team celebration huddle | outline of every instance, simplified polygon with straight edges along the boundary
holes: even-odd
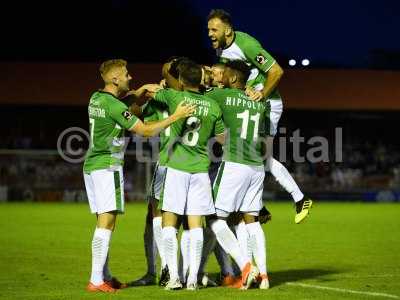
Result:
[[[97,221],[92,242],[92,270],[87,290],[93,292],[113,292],[126,287],[158,284],[167,290],[187,289],[196,290],[202,287],[221,285],[227,287],[243,289],[253,288],[268,289],[270,285],[267,271],[266,238],[261,225],[272,219],[262,200],[265,172],[270,172],[276,180],[292,197],[295,205],[294,220],[299,225],[308,215],[313,202],[303,194],[285,166],[273,158],[272,144],[283,109],[282,99],[276,87],[284,72],[271,55],[250,35],[234,30],[230,14],[218,9],[210,11],[207,22],[209,38],[220,62],[211,66],[200,65],[185,57],[172,57],[162,67],[163,80],[158,84],[147,84],[133,91],[129,86],[131,80],[125,60],[114,59],[103,62],[99,68],[105,86],[91,96],[88,109],[91,141],[84,165],[84,179],[91,212],[96,215]],[[124,213],[124,185],[123,168],[126,131],[147,137],[160,135],[159,157],[148,194],[148,212],[144,234],[144,240],[148,271],[142,278],[124,284],[112,276],[108,267],[110,242],[118,214]],[[220,276],[216,282],[206,275],[207,259],[213,252],[221,269]],[[162,266],[156,268],[157,252]],[[182,226],[179,242],[178,233]]]

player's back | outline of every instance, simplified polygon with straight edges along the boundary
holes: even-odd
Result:
[[[163,120],[168,118],[170,114],[169,110],[167,105],[163,103],[155,101],[149,101],[143,109],[143,116],[145,122],[154,122]],[[167,147],[169,139],[171,135],[171,129],[172,128],[168,127],[161,131],[159,135],[160,144],[159,147],[159,165],[163,166],[167,163],[168,157]]]
[[[167,104],[171,113],[183,101],[197,106],[195,113],[190,117],[184,120],[175,122],[170,126],[171,130],[171,136],[168,147],[169,153],[167,166],[173,168],[191,173],[208,172],[210,161],[208,154],[208,142],[211,136],[221,134],[225,131],[222,121],[222,113],[217,103],[212,99],[199,92],[187,91],[178,91],[170,89],[158,91],[154,99]]]
[[[223,114],[223,120],[228,132],[224,148],[223,160],[252,165],[263,165],[263,160],[262,144],[265,128],[265,118],[268,107],[264,101],[256,102],[249,99],[243,90],[224,88],[226,89],[215,88],[208,91],[206,95],[214,99],[219,105]]]

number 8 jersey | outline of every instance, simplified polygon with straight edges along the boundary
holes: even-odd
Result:
[[[199,92],[187,91],[178,91],[171,89],[164,89],[157,92],[154,99],[167,105],[170,113],[174,112],[179,104],[183,101],[197,106],[195,113],[189,118],[178,121],[170,125],[171,135],[168,146],[168,159],[167,166],[172,168],[190,173],[197,173],[208,172],[210,161],[208,153],[208,142],[211,137],[224,133],[224,125],[222,119],[222,113],[218,104],[212,99]]]

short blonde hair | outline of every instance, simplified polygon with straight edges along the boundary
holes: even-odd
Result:
[[[117,68],[127,67],[127,63],[125,60],[121,59],[109,59],[111,60],[104,61],[100,66],[99,70],[102,77],[104,80],[107,76],[107,74]]]

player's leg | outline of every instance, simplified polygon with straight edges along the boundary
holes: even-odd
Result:
[[[143,236],[145,253],[147,266],[147,271],[145,275],[138,279],[127,284],[129,286],[141,286],[152,285],[156,284],[156,261],[157,251],[156,244],[154,239],[152,203],[149,201],[147,212],[145,224],[145,228]]]
[[[197,290],[198,274],[202,252],[204,238],[203,235],[203,230],[202,226],[201,215],[189,215],[188,217],[189,233],[190,239],[189,256],[190,260],[189,265],[189,273],[187,278],[187,282],[186,286],[188,290]]]
[[[160,257],[161,267],[161,274],[165,270],[166,264],[164,252],[164,249],[162,245],[162,218],[161,209],[157,206],[159,206],[159,201],[162,191],[165,174],[167,168],[165,166],[161,166],[157,165],[156,174],[154,178],[153,191],[152,203],[153,221],[153,232],[154,238],[158,251]]]
[[[216,180],[213,187],[213,192],[215,200],[216,213],[218,218],[212,223],[211,227],[216,236],[218,242],[224,250],[226,252],[232,257],[240,268],[242,273],[242,280],[244,288],[248,288],[256,276],[256,271],[253,267],[250,262],[243,254],[240,248],[238,240],[228,226],[226,220],[230,213],[236,210],[237,205],[244,196],[245,187],[248,185],[248,176],[239,164],[228,162],[223,162],[220,167]]]
[[[118,289],[124,287],[116,278],[111,275],[111,272],[108,266],[109,254],[109,249],[112,233],[115,227],[116,216],[116,212],[108,212],[97,215],[97,220],[96,229],[93,236],[92,243],[92,271],[90,281],[93,285],[88,287],[88,291],[102,291],[104,283],[113,288]]]
[[[259,270],[262,280],[260,288],[268,288],[269,286],[267,274],[266,257],[266,243],[265,236],[258,218],[259,212],[262,208],[262,201],[263,185],[265,174],[262,166],[251,166],[252,172],[251,181],[244,198],[240,209],[244,214],[244,220],[246,224],[245,226],[248,234],[248,247],[250,251],[249,256],[253,257]]]
[[[84,172],[84,181],[88,200],[91,212],[96,214],[96,230],[97,228],[97,218],[98,220],[97,209],[96,205],[95,192],[94,194],[95,188],[94,183],[91,175],[89,174],[85,174]],[[108,261],[109,255],[107,255],[103,268],[103,280],[106,280],[110,278],[108,277],[112,277],[108,268]],[[93,270],[93,265],[94,263],[92,258],[92,260],[92,268]],[[93,240],[94,238],[93,236],[92,243],[93,245]],[[93,258],[93,254],[92,252],[92,256]]]
[[[215,234],[212,232],[208,218],[208,216],[206,216],[206,225],[203,230],[204,239],[203,248],[198,274],[198,283],[202,285],[203,287],[212,286],[217,286],[216,282],[212,280],[211,279],[205,271],[205,268],[207,264],[210,255],[213,251],[214,250],[217,243],[216,240]]]
[[[177,231],[176,227],[177,219],[177,215],[171,212],[164,211],[163,214],[163,229],[162,234],[165,256],[168,267],[170,278],[164,289],[171,290],[183,288],[179,280],[178,267],[177,254],[178,250]]]
[[[235,227],[235,233],[237,238],[239,242],[239,245],[241,249],[244,256],[248,258],[248,260],[252,260],[251,252],[248,244],[249,240],[249,238],[245,223],[242,214],[236,213],[239,216],[236,216]]]
[[[270,108],[269,119],[269,135],[267,138],[267,148],[266,171],[269,171],[280,185],[291,195],[295,203],[296,211],[295,222],[299,223],[306,218],[312,205],[312,201],[303,194],[295,181],[284,165],[275,159],[273,157],[273,139],[277,132],[278,123],[283,111],[283,105],[282,100],[275,99],[275,100],[266,101]]]
[[[180,279],[183,284],[186,284],[189,270],[190,260],[190,233],[187,216],[182,216],[182,231],[180,239],[180,254],[179,269]]]
[[[198,275],[202,253],[204,237],[203,235],[202,216],[205,216],[215,214],[215,210],[212,195],[210,179],[207,173],[194,173],[196,174],[191,174],[189,188],[187,194],[187,200],[185,214],[188,215],[188,222],[190,233],[190,259],[189,274],[187,282],[187,289],[192,290],[197,289]]]
[[[245,213],[244,217],[249,237],[249,248],[259,270],[259,289],[269,289],[269,279],[267,274],[266,255],[266,240],[265,235],[259,222],[257,217],[256,212],[250,212],[246,214]]]
[[[232,269],[231,259],[230,258],[217,242],[215,235],[212,231],[211,227],[210,216],[206,216],[206,227],[204,231],[204,244],[202,258],[200,265],[199,272],[199,276],[206,274],[204,270],[209,258],[211,251],[214,251],[217,261],[221,269],[220,276],[219,280],[222,285],[226,286],[232,283],[234,279],[234,273]],[[212,150],[212,157],[210,166],[208,171],[211,184],[213,186],[214,183],[217,176],[219,167],[221,163],[222,148],[220,144],[214,142],[211,146]],[[207,286],[209,285],[214,286],[215,282],[211,281],[208,276],[202,276],[199,281],[204,287],[204,278],[208,279],[207,280]]]
[[[177,231],[176,227],[178,219],[178,215],[184,215],[187,191],[189,186],[190,174],[169,167],[166,172],[163,188],[160,199],[160,205],[163,211],[162,218],[162,242],[164,249],[165,258],[168,266],[170,277],[165,289],[170,290],[182,288],[182,285],[179,279],[178,269],[177,254],[178,250]]]
[[[91,174],[85,174],[85,184],[91,209],[93,213],[97,213],[97,223],[92,242],[92,270],[90,282],[87,288],[90,291],[100,291],[113,292],[116,290],[104,281],[104,269],[106,264],[111,236],[115,226],[116,217],[117,213],[123,213],[124,209],[123,176],[122,166],[115,170],[99,170],[91,172]]]
[[[221,286],[229,286],[233,284],[235,280],[236,275],[238,275],[241,273],[236,274],[233,268],[232,262],[230,257],[223,249],[218,242],[216,245],[214,249],[214,253],[217,261],[221,269],[220,277],[219,282]]]
[[[163,180],[163,173],[159,170],[165,171],[165,167],[163,168],[157,163],[155,167],[147,197],[148,205],[144,234],[144,243],[147,266],[147,273],[139,279],[128,283],[129,286],[141,286],[152,285],[156,283],[156,261],[157,249],[160,254],[162,266],[165,266],[165,260],[163,256],[163,250],[161,246],[161,224],[162,220],[160,211],[157,207]]]
[[[239,212],[235,212],[231,213],[227,220],[227,223],[231,231],[235,233],[236,235],[236,233],[235,227],[243,217],[241,213]],[[233,268],[233,273],[235,276],[235,278],[240,277],[241,271],[238,265],[232,260],[231,259],[232,270]]]

